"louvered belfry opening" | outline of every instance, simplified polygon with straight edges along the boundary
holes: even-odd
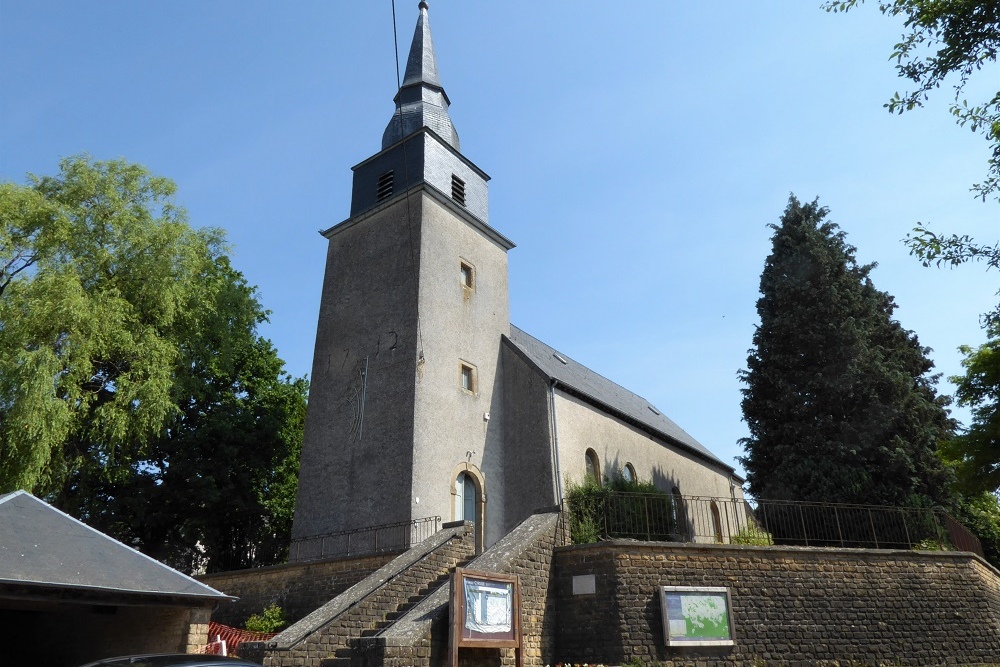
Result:
[[[393,194],[394,180],[394,172],[391,170],[380,175],[377,182],[377,201],[381,201],[389,197]]]
[[[452,197],[455,202],[464,207],[466,203],[465,181],[454,175],[452,177]]]

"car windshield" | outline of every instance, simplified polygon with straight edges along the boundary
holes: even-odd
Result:
[[[85,665],[84,667],[213,667],[217,665],[224,665],[228,667],[239,667],[253,664],[238,660],[221,656],[190,654],[176,654],[172,655],[153,655],[112,658]]]

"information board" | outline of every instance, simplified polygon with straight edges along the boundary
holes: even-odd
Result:
[[[728,587],[695,587],[661,586],[661,607],[663,619],[665,642],[667,646],[729,646],[734,644],[734,639]]]
[[[474,571],[457,567],[451,579],[451,626],[450,637],[452,665],[456,667],[459,647],[514,648],[517,666],[521,665],[520,599],[519,580],[517,576]]]
[[[465,611],[463,626],[463,637],[486,636],[493,638],[510,638],[513,625],[513,582],[500,582],[468,577],[463,578]]]

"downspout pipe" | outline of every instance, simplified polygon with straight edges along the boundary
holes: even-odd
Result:
[[[553,378],[550,383],[549,400],[549,404],[551,431],[551,441],[554,470],[554,489],[556,493],[556,502],[561,506],[563,502],[562,484],[561,482],[562,478],[559,455],[558,430],[555,399],[555,388],[559,381]]]

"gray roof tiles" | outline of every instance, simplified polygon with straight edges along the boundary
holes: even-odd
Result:
[[[432,37],[429,24],[427,7],[426,3],[420,3],[418,20],[415,30],[404,74],[403,87],[416,84],[427,84],[438,87],[442,87],[438,72]]]
[[[659,434],[665,439],[731,472],[733,468],[723,463],[706,448],[648,401],[595,372],[516,327],[511,325],[510,343],[524,355],[549,378],[589,401]]]
[[[427,3],[421,1],[419,16],[410,49],[403,81],[395,99],[398,106],[384,132],[382,142],[383,150],[425,127],[429,127],[446,142],[456,150],[460,149],[458,134],[448,112],[450,101],[440,81],[428,16]]]
[[[187,598],[233,599],[121,543],[54,508],[23,490],[0,496],[0,583],[9,583],[105,591],[120,594],[139,594]]]

